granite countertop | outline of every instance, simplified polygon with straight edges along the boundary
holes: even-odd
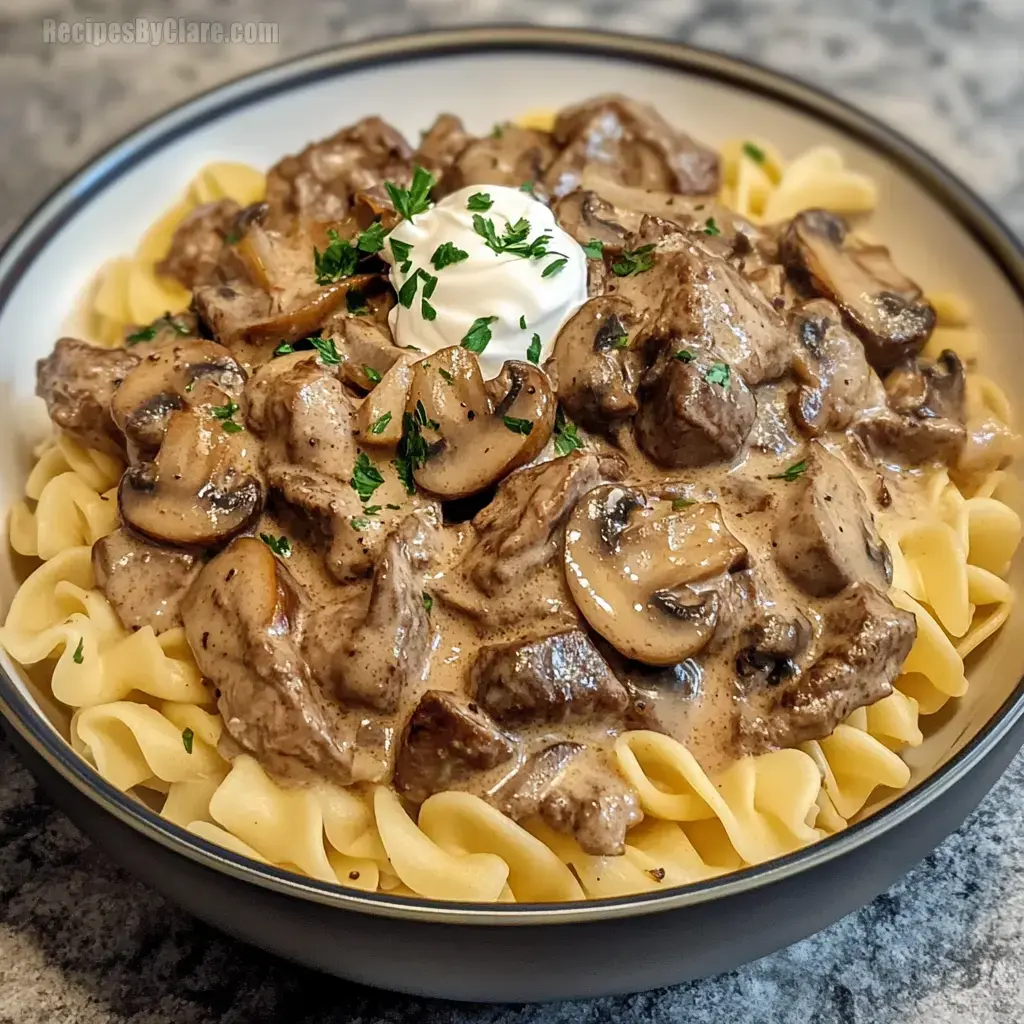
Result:
[[[0,1024],[208,1024],[444,1021],[519,1024],[772,1021],[780,1024],[1008,1022],[1024,1020],[1024,756],[1019,759],[963,828],[888,893],[815,937],[724,976],[638,996],[544,1007],[459,1006],[375,992],[317,975],[230,940],[188,917],[108,862],[43,795],[6,744],[0,746]],[[988,198],[1016,230],[1024,233],[1024,72],[1020,60],[1024,7],[1019,0],[520,0],[337,0],[286,5],[274,0],[107,0],[4,0],[0,20],[0,236],[9,232],[38,199],[87,156],[141,120],[202,89],[238,74],[334,41],[459,23],[518,20],[674,37],[734,53],[804,77],[887,120],[941,157]],[[42,18],[123,20],[170,14],[198,19],[280,21],[279,46],[52,47],[42,42]]]

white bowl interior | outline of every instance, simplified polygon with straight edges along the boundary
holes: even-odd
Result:
[[[735,136],[756,135],[773,140],[787,157],[815,144],[837,145],[851,166],[871,175],[880,185],[881,202],[869,229],[892,248],[897,263],[928,290],[952,289],[969,298],[987,343],[980,362],[982,371],[1000,382],[1012,399],[1024,395],[1024,363],[1017,354],[1024,331],[1024,306],[998,267],[966,229],[900,167],[868,147],[809,114],[747,90],[671,69],[586,54],[504,52],[470,55],[430,57],[360,69],[290,89],[222,115],[142,159],[57,229],[15,288],[0,318],[0,508],[19,498],[31,463],[31,448],[49,429],[41,401],[33,397],[35,360],[48,352],[98,267],[108,258],[131,253],[147,227],[175,200],[195,173],[210,160],[238,160],[266,169],[280,157],[363,116],[378,113],[413,139],[443,110],[456,112],[476,131],[531,109],[551,109],[602,92],[617,91],[654,103],[667,118],[701,140],[714,144]],[[969,662],[970,691],[910,757],[916,783],[969,741],[1009,694],[1024,671],[1024,646],[1016,641],[1023,614],[1018,603],[1006,627]],[[0,563],[0,606],[6,607],[17,584],[7,544]],[[4,657],[4,664],[38,708],[24,678]],[[101,163],[78,181],[79,192],[104,169]],[[1024,569],[1018,563],[1010,579],[1019,587]]]

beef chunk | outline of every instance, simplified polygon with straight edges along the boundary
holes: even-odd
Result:
[[[547,133],[506,124],[488,137],[471,140],[452,162],[438,189],[438,195],[445,195],[471,185],[502,185],[515,188],[540,180],[543,170],[553,157],[556,151]]]
[[[411,176],[411,150],[400,133],[378,117],[368,117],[326,139],[309,145],[298,155],[287,156],[271,168],[267,180],[267,200],[270,210],[269,224],[277,229],[287,225],[291,218],[299,216],[308,220],[330,222],[343,220],[350,211],[355,193],[388,180],[406,186]]]
[[[807,457],[807,469],[798,480],[785,485],[794,491],[780,513],[773,536],[777,561],[794,582],[809,594],[820,597],[833,595],[854,582],[863,581],[881,588],[891,581],[891,559],[887,548],[878,534],[863,491],[842,462],[815,442]]]
[[[552,745],[533,755],[491,798],[496,806],[515,820],[538,816],[553,829],[575,838],[585,852],[596,855],[622,855],[627,830],[642,820],[637,794],[596,753],[576,743],[563,742]]]
[[[836,303],[864,344],[868,360],[876,370],[885,371],[916,355],[926,343],[935,324],[935,311],[922,299],[920,289],[897,270],[883,247],[848,244],[846,226],[840,218],[824,210],[806,210],[795,217],[782,237],[780,251],[783,263],[808,287]]]
[[[916,619],[912,614],[895,608],[885,595],[869,584],[857,583],[840,595],[826,611],[822,653],[806,672],[795,674],[763,693],[763,707],[745,706],[737,722],[738,741],[743,752],[756,753],[776,747],[790,747],[806,741],[823,738],[857,708],[870,705],[887,696],[916,638]]]
[[[754,398],[742,377],[712,352],[683,348],[667,348],[645,377],[639,393],[640,409],[635,422],[637,440],[645,452],[659,464],[674,468],[691,468],[732,459],[740,449],[754,424],[757,409]]]
[[[432,794],[458,788],[479,772],[485,772],[511,760],[515,756],[516,746],[487,715],[455,694],[432,690],[423,695],[409,720],[398,752],[393,783],[397,791],[414,803],[421,803]]]
[[[596,432],[606,432],[612,424],[635,415],[638,408],[636,393],[641,365],[640,355],[628,346],[630,329],[638,320],[630,303],[617,297],[598,296],[585,303],[562,328],[556,341],[553,358],[557,372],[558,398],[568,415],[575,421]]]
[[[622,713],[627,703],[627,694],[587,636],[581,631],[574,630],[533,640],[487,646],[480,651],[471,669],[470,678],[477,702],[499,722],[511,726],[530,724],[578,722],[601,716]]]
[[[114,392],[132,368],[138,364],[140,357],[135,352],[121,348],[109,349],[101,348],[73,338],[60,338],[49,356],[37,362],[36,394],[45,400],[48,413],[55,426],[63,430],[84,446],[124,457],[124,439],[111,417],[110,404]]]
[[[778,685],[797,672],[797,659],[807,649],[812,637],[811,623],[802,615],[792,618],[773,613],[764,614],[762,609],[762,614],[757,622],[746,627],[741,633],[740,648],[736,658],[736,672],[744,686]]]
[[[200,285],[216,284],[243,274],[241,265],[228,240],[233,236],[241,210],[238,204],[229,198],[203,205],[194,210],[183,220],[174,233],[168,255],[155,267],[159,273],[172,277],[190,291]]]
[[[563,196],[577,187],[584,172],[590,167],[620,184],[646,189],[691,194],[717,193],[719,182],[719,163],[717,154],[672,127],[651,107],[617,95],[609,95],[592,99],[561,111],[554,127],[553,136],[562,151],[546,171],[545,182],[552,196]]]
[[[938,460],[948,465],[955,465],[966,443],[965,414],[965,384],[963,368],[955,352],[946,349],[936,361],[922,357],[897,367],[885,379],[886,408],[864,418],[857,425],[857,431],[872,452],[883,457],[895,458],[908,465],[915,466]]]
[[[827,300],[815,300],[804,304],[793,313],[793,328],[798,341],[792,370],[800,385],[791,394],[791,409],[795,420],[805,433],[817,437],[830,430],[842,430],[867,411],[884,405],[884,393],[879,378],[869,365],[861,342],[844,328],[839,310]]]
[[[418,148],[413,158],[413,164],[423,167],[432,173],[436,180],[440,181],[458,156],[474,138],[465,128],[462,121],[454,114],[442,113],[422,137]]]
[[[628,233],[639,228],[642,215],[621,210],[606,201],[594,191],[577,189],[557,200],[552,207],[556,220],[562,228],[582,245],[594,240],[600,241],[603,246],[617,250],[621,248]]]
[[[156,545],[122,528],[98,540],[92,547],[92,564],[97,586],[103,591],[126,629],[135,630],[148,625],[158,634],[181,625],[181,600],[203,564],[193,554],[182,550]]]

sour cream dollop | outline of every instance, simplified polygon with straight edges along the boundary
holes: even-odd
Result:
[[[390,312],[389,322],[398,346],[413,346],[427,354],[462,343],[476,323],[475,340],[490,332],[486,347],[477,355],[485,378],[495,377],[506,360],[526,360],[537,334],[541,364],[551,353],[559,329],[587,299],[587,258],[581,246],[557,225],[552,211],[525,191],[502,186],[470,186],[450,195],[412,219],[400,222],[387,238],[382,256],[391,264],[390,281],[402,300]],[[540,258],[496,251],[476,228],[492,225],[501,250],[505,239],[521,236],[523,222],[529,225],[524,242],[510,245],[514,250],[548,235]],[[467,256],[445,266],[454,248]],[[481,328],[480,320],[497,317]]]

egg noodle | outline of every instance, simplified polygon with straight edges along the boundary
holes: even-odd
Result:
[[[894,560],[891,602],[917,617],[917,638],[890,697],[855,712],[825,739],[736,761],[710,779],[686,746],[661,733],[629,730],[615,742],[616,766],[638,795],[646,819],[627,834],[625,856],[590,856],[572,839],[536,822],[518,825],[476,795],[443,791],[426,799],[415,822],[390,787],[280,786],[248,754],[226,760],[217,747],[224,727],[180,627],[156,636],[150,626],[128,633],[93,579],[89,546],[118,526],[115,488],[123,467],[116,459],[59,436],[41,446],[22,501],[10,513],[10,541],[16,552],[42,561],[17,592],[0,635],[0,642],[21,665],[49,664],[53,698],[72,709],[70,743],[108,782],[144,801],[178,826],[244,856],[343,886],[444,900],[492,902],[566,901],[652,891],[709,878],[792,852],[845,827],[880,787],[896,791],[908,785],[911,772],[899,753],[923,742],[921,722],[968,689],[964,659],[1005,623],[1014,598],[1005,576],[1021,536],[1013,477],[1002,470],[957,481],[944,469],[927,479],[928,514],[887,522],[883,532]],[[93,340],[113,347],[128,326],[185,308],[188,292],[154,272],[182,218],[201,203],[228,197],[245,206],[263,195],[264,176],[242,164],[216,163],[203,168],[182,199],[147,232],[135,256],[107,264],[90,299],[87,329]],[[845,167],[839,151],[817,146],[787,163],[767,139],[741,139],[723,145],[723,202],[756,223],[776,222],[812,206],[852,215],[873,210],[878,193],[874,181]],[[997,385],[971,370],[967,382],[968,443],[1013,452],[1010,404]],[[926,353],[951,348],[972,368],[981,344],[965,303],[953,294],[931,294],[939,320]],[[523,123],[550,128],[551,117],[533,114]]]

